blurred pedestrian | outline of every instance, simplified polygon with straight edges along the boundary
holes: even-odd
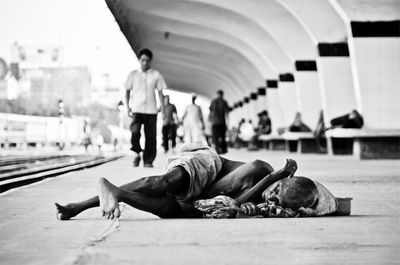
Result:
[[[166,94],[164,97],[163,122],[162,132],[163,140],[163,146],[166,154],[169,150],[169,141],[171,141],[171,145],[173,152],[175,152],[177,131],[177,126],[178,122],[177,111],[175,105],[170,103],[170,97]]]
[[[91,145],[91,141],[90,134],[88,133],[86,133],[83,138],[83,141],[82,142],[84,146],[86,152],[88,152],[89,145]]]
[[[83,128],[83,138],[82,142],[84,146],[86,152],[88,152],[88,149],[89,147],[92,143],[90,132],[91,131],[89,121],[89,119],[85,118]]]
[[[255,135],[255,132],[253,124],[251,119],[246,120],[245,118],[244,121],[241,125],[239,131],[239,136],[240,140],[248,145],[252,139]]]
[[[179,121],[177,127],[177,138],[178,138],[180,143],[184,143],[184,136],[185,134],[183,126],[183,122],[181,121]]]
[[[271,125],[271,121],[267,110],[264,110],[258,114],[259,120],[257,127],[256,126],[255,130],[258,136],[259,135],[265,134],[267,135],[271,133],[271,129],[272,129]]]
[[[226,117],[229,111],[229,107],[227,101],[223,98],[224,92],[221,90],[217,90],[217,98],[211,101],[210,108],[210,118],[213,142],[216,150],[218,154],[222,154],[227,153],[227,144],[225,139],[227,127],[226,122]]]
[[[252,138],[249,144],[248,149],[251,150],[258,150],[259,146],[259,140],[258,140],[261,135],[269,135],[271,132],[272,127],[271,126],[271,121],[267,110],[264,110],[258,114],[259,119],[257,127],[254,128],[255,134]]]
[[[229,130],[228,131],[228,136],[230,147],[237,148],[235,149],[241,148],[243,143],[242,142],[239,136],[240,134],[240,130],[242,126],[242,125],[245,121],[246,120],[242,118],[237,125],[231,126],[233,127]]]
[[[104,143],[104,139],[102,135],[100,134],[99,133],[96,137],[96,144],[98,148],[99,153],[100,152],[102,151],[102,147]]]
[[[163,77],[158,71],[151,68],[151,64],[153,57],[153,53],[148,49],[141,49],[138,55],[140,66],[140,68],[131,72],[128,76],[126,83],[126,100],[128,108],[128,115],[132,117],[132,122],[130,128],[132,132],[131,141],[131,149],[135,154],[133,162],[133,166],[138,166],[141,159],[140,153],[143,151],[143,157],[144,167],[153,167],[153,162],[156,156],[156,137],[157,133],[156,129],[157,117],[157,108],[155,90],[158,91],[161,107],[163,110],[163,96],[162,92],[166,87],[166,85]],[[140,147],[141,128],[144,124],[145,144],[144,150]]]
[[[118,149],[118,143],[119,145],[118,140],[118,138],[114,138],[113,143],[113,149],[115,153]]]
[[[205,136],[205,131],[204,133],[205,127],[202,111],[200,106],[196,104],[197,95],[193,94],[192,97],[192,103],[186,107],[184,114],[182,118],[184,126],[185,136],[185,143],[198,143],[207,144]]]

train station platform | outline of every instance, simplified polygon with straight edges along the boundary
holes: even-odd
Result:
[[[229,150],[227,158],[248,161],[259,159],[267,160],[275,168],[283,167],[286,157],[296,158],[299,168],[297,174],[310,177],[321,182],[338,197],[352,197],[352,215],[343,217],[236,219],[175,219],[165,220],[127,206],[123,207],[122,218],[112,221],[101,218],[99,209],[91,209],[68,221],[56,221],[54,202],[65,203],[84,199],[95,194],[97,179],[102,176],[119,185],[147,175],[160,174],[168,157],[159,152],[153,168],[132,168],[130,156],[97,167],[69,173],[1,194],[0,199],[0,263],[5,265],[28,264],[182,264],[397,264],[400,257],[400,207],[399,200],[400,166],[399,160],[359,161],[347,156],[301,155],[277,151],[261,151],[251,152],[243,150]]]

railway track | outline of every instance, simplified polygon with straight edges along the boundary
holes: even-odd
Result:
[[[24,156],[6,157],[0,158],[0,194],[11,189],[16,188],[40,181],[47,178],[53,177],[73,171],[96,166],[108,162],[121,158],[124,155],[97,156],[91,155],[46,155],[42,156]]]

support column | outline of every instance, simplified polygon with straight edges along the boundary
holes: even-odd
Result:
[[[299,111],[298,102],[293,74],[291,73],[279,74],[279,88],[278,90],[279,98],[282,108],[284,115],[284,122],[285,126],[289,126],[293,121],[297,112]]]
[[[235,102],[232,107],[232,109],[230,113],[229,112],[230,126],[231,127],[235,126],[236,122],[237,105]]]
[[[252,119],[251,118],[250,112],[250,108],[249,104],[250,100],[249,97],[245,97],[243,100],[243,105],[244,111],[243,116],[244,114],[243,118],[246,120]]]
[[[245,117],[245,109],[243,101],[239,101],[238,104],[238,108],[237,119],[236,117],[237,121],[236,125],[238,124],[241,119]]]
[[[237,127],[238,124],[242,116],[242,107],[241,102],[236,102],[234,105],[234,110],[233,110],[230,118],[231,120],[231,127],[233,126]]]
[[[318,73],[322,98],[322,105],[324,112],[325,123],[328,124],[331,119],[344,114],[348,113],[353,109],[357,109],[353,79],[351,71],[351,65],[347,42],[341,43],[318,43],[319,56],[317,59],[317,63]]]
[[[283,109],[282,108],[279,97],[278,88],[278,81],[276,80],[267,80],[266,83],[268,89],[266,92],[266,94],[268,110],[271,121],[272,132],[276,134],[278,128],[283,127],[285,126]]]
[[[351,21],[349,29],[349,46],[351,58],[352,70],[357,101],[359,110],[363,114],[365,127],[377,129],[400,129],[400,117],[399,119],[400,108],[400,20],[394,21]]]
[[[307,61],[296,61],[295,63],[296,73],[295,71],[296,88],[298,100],[298,105],[299,111],[302,115],[303,122],[311,128],[315,127],[317,123],[319,118],[319,114],[322,109],[322,99],[319,80],[318,78],[317,67],[316,61],[312,60]]]
[[[251,93],[250,94],[250,108],[251,114],[250,116],[253,123],[253,126],[257,125],[258,121],[258,115],[257,115],[259,111],[258,104],[257,105],[258,97],[258,93],[253,92]]]
[[[266,91],[266,87],[262,87],[258,88],[258,113],[264,110],[268,110],[268,104]]]

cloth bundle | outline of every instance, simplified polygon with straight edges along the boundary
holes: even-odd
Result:
[[[298,217],[299,213],[289,208],[284,208],[280,206],[278,206],[274,203],[269,201],[267,202],[258,204],[256,206],[258,213],[257,217],[258,216],[263,217]]]
[[[244,212],[237,204],[233,199],[227,196],[221,195],[214,198],[205,200],[199,200],[194,203],[195,208],[203,212],[203,216],[206,218],[214,218],[218,219],[225,218],[251,218],[274,217],[298,217],[299,213],[295,211],[288,208],[283,208],[270,201],[262,203],[256,205],[256,215],[249,215]]]

